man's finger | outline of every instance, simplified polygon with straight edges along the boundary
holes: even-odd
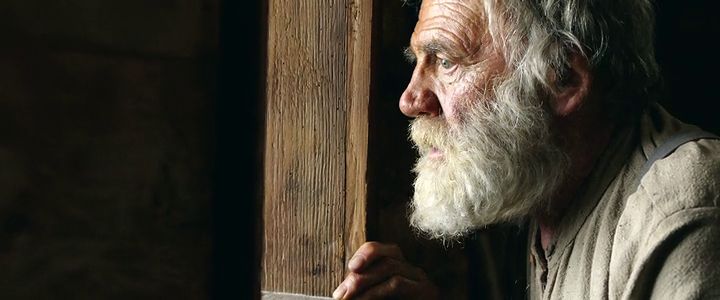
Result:
[[[399,247],[395,245],[378,243],[379,242],[366,242],[358,249],[348,263],[348,268],[350,271],[357,272],[368,266],[380,258],[387,257],[402,261],[404,258]]]
[[[366,300],[389,299],[409,299],[412,294],[412,290],[416,288],[417,283],[409,279],[399,276],[394,276],[380,284],[376,285],[362,293],[357,297],[351,299],[356,300]],[[412,299],[419,299],[421,298],[412,297]]]
[[[419,269],[404,262],[391,258],[384,258],[371,265],[359,273],[351,272],[339,286],[338,290],[344,289],[345,297],[352,297],[376,285],[388,280],[394,276],[398,276],[412,280],[417,281],[425,279],[424,273]]]

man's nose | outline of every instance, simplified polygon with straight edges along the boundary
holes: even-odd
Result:
[[[425,88],[420,88],[413,82],[411,82],[403,93],[400,98],[399,107],[402,113],[409,117],[417,117],[423,115],[430,117],[438,117],[441,113],[441,106],[437,95],[432,90]]]

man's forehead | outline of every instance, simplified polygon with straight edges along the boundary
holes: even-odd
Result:
[[[449,50],[453,49],[471,53],[479,44],[481,38],[486,29],[485,22],[485,13],[480,0],[424,0],[419,14],[419,18],[411,39],[411,47],[416,51],[429,52],[426,50]]]

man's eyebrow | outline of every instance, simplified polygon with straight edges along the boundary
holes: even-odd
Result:
[[[431,41],[424,44],[420,47],[425,55],[433,56],[439,53],[444,53],[449,54],[448,47],[443,43],[439,41]],[[416,56],[414,52],[411,47],[406,47],[403,52],[405,57],[408,62],[413,63],[416,61]]]
[[[439,53],[444,53],[448,52],[446,46],[442,43],[438,41],[430,41],[422,46],[423,52],[428,55],[435,55]]]

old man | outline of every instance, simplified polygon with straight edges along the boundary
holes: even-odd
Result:
[[[720,299],[720,139],[674,118],[656,103],[659,74],[653,51],[653,10],[648,0],[424,0],[406,54],[416,63],[411,81],[399,100],[400,111],[414,119],[409,130],[420,155],[414,170],[417,174],[410,216],[411,224],[430,238],[455,240],[489,224],[530,220],[528,259],[528,293],[530,299]],[[370,242],[360,247],[348,263],[349,273],[332,296],[338,299],[444,299],[423,271],[405,262],[398,247]]]

